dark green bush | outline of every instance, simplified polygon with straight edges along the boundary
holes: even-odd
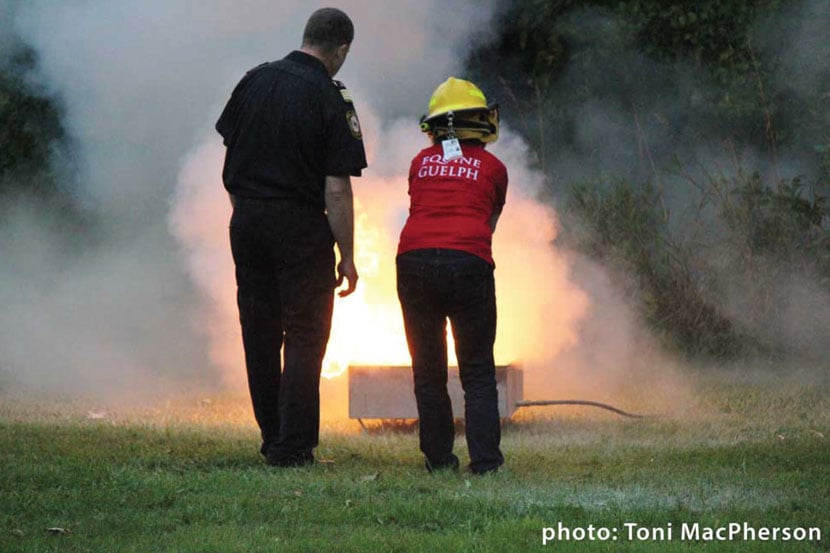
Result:
[[[563,240],[565,246],[584,252],[595,260],[622,274],[634,275],[636,288],[628,290],[640,306],[641,314],[667,346],[678,352],[691,355],[734,356],[746,347],[726,317],[719,313],[716,306],[705,300],[699,288],[699,278],[689,248],[672,240],[669,230],[670,213],[663,204],[662,194],[649,182],[634,184],[628,181],[618,180],[610,183],[580,183],[574,186],[566,208],[568,219],[574,224]]]
[[[631,296],[656,334],[675,350],[691,355],[731,356],[751,352],[776,354],[733,318],[724,305],[724,272],[745,279],[753,288],[758,313],[771,313],[777,308],[770,288],[787,273],[817,275],[822,286],[830,286],[830,214],[824,197],[830,190],[830,74],[821,60],[824,31],[830,26],[830,10],[815,1],[743,0],[728,3],[718,0],[516,0],[504,3],[497,19],[496,39],[473,52],[468,59],[469,75],[500,103],[504,120],[527,139],[550,183],[548,195],[558,198],[564,225],[561,243],[604,263],[623,275]],[[810,63],[799,65],[792,47],[811,38],[820,50],[800,50]],[[675,190],[687,184],[692,191]]]
[[[677,238],[672,232],[672,212],[665,207],[663,192],[650,182],[636,184],[625,180],[584,182],[573,185],[565,211],[566,230],[562,243],[633,279],[635,286],[628,292],[636,300],[643,317],[667,346],[685,355],[696,356],[732,357],[747,353],[774,355],[780,352],[735,326],[721,309],[723,298],[719,283],[723,276],[716,265],[725,261],[731,277],[747,279],[745,286],[752,289],[756,312],[773,315],[779,300],[772,290],[785,275],[801,272],[807,274],[830,274],[830,231],[827,224],[830,212],[824,198],[813,195],[808,199],[808,189],[800,179],[779,182],[773,187],[764,184],[758,174],[740,172],[735,178],[711,177],[703,183],[706,200],[715,209],[698,211],[690,226],[709,230],[707,238],[688,234]]]
[[[57,183],[49,177],[51,157],[58,146],[66,137],[61,120],[61,114],[57,100],[35,90],[25,82],[25,74],[35,66],[36,58],[30,49],[22,49],[0,73],[0,194],[12,192],[38,196],[47,196],[55,192]]]

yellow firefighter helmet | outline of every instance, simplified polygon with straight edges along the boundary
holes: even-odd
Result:
[[[450,77],[436,88],[430,99],[428,114],[421,118],[421,130],[435,139],[451,134],[460,139],[475,139],[484,142],[492,142],[497,139],[499,122],[497,105],[493,104],[488,105],[485,95],[474,83],[466,80]]]

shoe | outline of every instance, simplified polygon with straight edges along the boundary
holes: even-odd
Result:
[[[472,463],[469,467],[469,471],[471,474],[479,476],[484,475],[497,473],[501,464],[488,464],[473,466]]]
[[[287,468],[288,467],[298,467],[310,465],[314,463],[314,454],[310,451],[304,451],[289,455],[274,455],[268,454],[266,457],[266,462],[271,466]]]
[[[432,473],[439,470],[451,470],[456,473],[459,469],[459,459],[452,453],[449,458],[442,462],[438,463],[430,463],[429,459],[425,459],[425,467],[428,472]]]

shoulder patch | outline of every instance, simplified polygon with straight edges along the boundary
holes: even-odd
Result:
[[[362,134],[359,120],[355,111],[351,110],[346,113],[347,123],[351,132],[352,136],[357,139],[362,139]]]
[[[353,103],[353,98],[350,92],[346,88],[344,84],[340,81],[333,79],[332,78],[332,82],[338,90],[345,101],[349,103]]]

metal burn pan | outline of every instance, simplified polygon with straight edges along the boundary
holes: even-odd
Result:
[[[348,370],[349,398],[349,417],[353,419],[417,419],[418,415],[414,394],[414,386],[411,366],[350,366]],[[496,376],[498,395],[498,405],[500,417],[505,418],[512,416],[523,396],[523,376],[520,369],[511,365],[496,366]],[[448,375],[448,392],[451,399],[454,417],[464,419],[464,398],[457,367],[450,367]]]

